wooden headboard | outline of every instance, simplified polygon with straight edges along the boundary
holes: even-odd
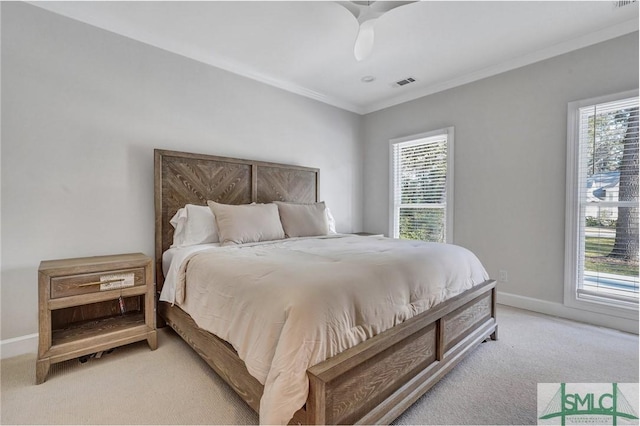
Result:
[[[187,204],[206,205],[207,200],[228,204],[268,203],[273,201],[316,202],[319,197],[319,169],[315,168],[230,158],[209,155],[154,149],[155,191],[155,235],[156,289],[160,292],[164,280],[162,268],[162,254],[172,243],[174,230],[169,222],[178,209]]]

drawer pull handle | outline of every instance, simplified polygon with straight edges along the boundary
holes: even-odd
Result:
[[[78,287],[85,287],[89,286],[98,285],[116,282],[122,282],[126,279],[122,278],[119,278],[121,279],[114,279],[102,281],[92,282],[78,285]]]

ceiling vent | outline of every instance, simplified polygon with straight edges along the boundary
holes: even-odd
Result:
[[[614,4],[616,8],[619,8],[630,5],[637,2],[637,0],[622,0],[618,1],[615,1]]]
[[[413,83],[417,80],[415,78],[411,77],[407,77],[407,78],[397,81],[392,84],[395,87],[400,87],[405,86],[409,84]]]

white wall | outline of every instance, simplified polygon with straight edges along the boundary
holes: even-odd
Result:
[[[364,154],[364,230],[387,235],[389,219],[388,147],[390,139],[455,125],[455,197],[454,242],[473,250],[483,262],[492,277],[497,278],[499,270],[508,270],[508,283],[499,284],[503,301],[559,315],[569,315],[563,307],[566,137],[567,135],[567,102],[638,88],[638,32],[508,72],[367,115],[364,120],[365,143]],[[574,311],[574,319],[614,326],[610,319]]]
[[[337,220],[338,231],[346,232],[362,230],[362,177],[361,116],[301,97],[18,2],[2,2],[2,142],[1,165],[2,201],[1,340],[37,333],[37,270],[40,260],[139,251],[154,256],[153,147],[303,165],[321,168],[321,197],[326,200]]]

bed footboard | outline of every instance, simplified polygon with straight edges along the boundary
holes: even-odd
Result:
[[[477,345],[489,338],[496,339],[495,300],[495,281],[488,281],[369,340],[309,369],[310,391],[306,406],[306,424],[388,424],[396,418],[437,382]],[[300,421],[303,413],[299,412],[294,420]]]

